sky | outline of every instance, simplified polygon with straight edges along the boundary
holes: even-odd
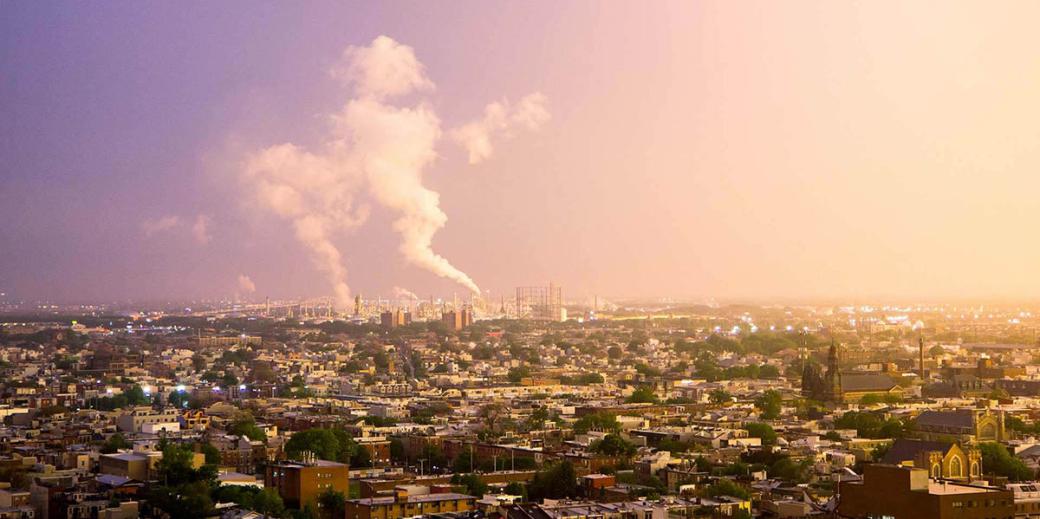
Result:
[[[584,295],[768,300],[838,298],[1034,298],[1040,288],[1037,201],[1040,165],[1040,48],[1035,37],[1040,3],[799,1],[787,2],[331,2],[43,3],[0,0],[0,289],[21,298],[63,301],[170,300],[231,296],[262,298],[393,294],[465,295],[474,288],[495,297],[524,286],[556,282],[570,298]]]

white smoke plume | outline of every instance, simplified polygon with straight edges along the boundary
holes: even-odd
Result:
[[[256,292],[256,286],[249,276],[244,274],[240,274],[237,280],[239,289],[246,294],[250,294]]]
[[[418,300],[419,298],[414,292],[398,286],[392,287],[392,294],[394,299],[401,300]]]
[[[501,134],[507,137],[511,136],[514,128],[521,127],[534,131],[550,119],[550,115],[546,107],[546,96],[537,92],[523,97],[517,104],[511,105],[508,100],[490,103],[485,107],[484,116],[480,119],[466,124],[452,131],[452,138],[467,150],[470,164],[475,164],[489,158],[493,154],[492,137],[496,134]]]
[[[170,230],[180,225],[180,220],[178,216],[171,215],[155,219],[147,219],[141,222],[140,227],[145,236],[148,237],[158,233]]]
[[[350,296],[342,253],[332,239],[336,234],[363,224],[369,212],[363,200],[370,199],[398,214],[393,226],[401,237],[400,250],[407,260],[438,275],[456,281],[479,295],[480,290],[471,278],[431,249],[434,234],[446,224],[447,217],[439,206],[439,195],[422,185],[423,170],[437,158],[435,146],[442,134],[440,120],[430,106],[422,99],[404,107],[390,102],[403,96],[418,94],[435,88],[411,48],[382,35],[366,47],[349,47],[343,53],[343,62],[331,71],[332,76],[343,81],[352,94],[341,110],[331,117],[331,128],[320,150],[310,152],[290,143],[271,146],[250,156],[242,179],[253,188],[261,205],[292,222],[297,239],[310,249],[313,261],[328,277],[340,305],[348,305]],[[512,108],[505,108],[510,124],[539,125],[547,118],[542,95],[534,94]]]
[[[295,235],[300,242],[310,249],[313,263],[328,277],[338,304],[344,307],[350,303],[350,291],[346,282],[347,274],[340,251],[331,240],[331,232],[352,228],[361,224],[367,216],[367,207],[354,204],[354,196],[360,184],[350,167],[339,171],[333,159],[308,153],[291,144],[271,146],[251,157],[245,169],[244,180],[253,186],[260,204],[292,222]]]
[[[211,220],[209,216],[203,214],[199,214],[196,219],[192,227],[192,234],[197,243],[204,245],[210,242],[212,238],[209,231],[209,227]]]

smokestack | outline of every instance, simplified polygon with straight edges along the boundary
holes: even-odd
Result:
[[[923,336],[919,336],[919,373],[922,380],[926,379],[925,378],[924,357],[924,349]]]

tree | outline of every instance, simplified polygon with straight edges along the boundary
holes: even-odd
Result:
[[[796,462],[787,456],[783,456],[773,463],[768,470],[769,476],[796,483],[803,483],[808,482],[811,463],[808,459]]]
[[[488,485],[476,474],[457,475],[457,473],[452,482],[465,487],[465,493],[478,497],[481,497],[488,492]]]
[[[330,518],[338,518],[343,516],[346,505],[346,496],[341,492],[329,488],[319,494],[317,500],[319,507],[323,512],[324,516]]]
[[[425,459],[427,464],[431,469],[435,469],[439,467],[446,467],[449,461],[443,452],[440,446],[432,444],[425,444],[420,453],[420,458]]]
[[[146,395],[141,387],[135,384],[126,392],[127,404],[131,406],[148,405],[152,400]]]
[[[657,448],[662,451],[668,451],[674,454],[677,454],[686,452],[692,447],[692,442],[678,440],[674,440],[666,437],[659,442]]]
[[[521,501],[528,501],[527,497],[528,493],[525,485],[519,482],[511,482],[505,486],[503,492],[509,495],[521,496]]]
[[[233,485],[223,485],[215,488],[212,493],[212,501],[225,503],[230,502],[237,504],[243,508],[271,517],[283,517],[286,511],[284,503],[275,489],[271,488],[258,489],[254,487]]]
[[[629,403],[652,403],[656,404],[660,401],[652,389],[652,388],[644,386],[636,389],[625,401]]]
[[[899,420],[894,418],[884,419],[876,413],[849,411],[835,420],[835,428],[844,429],[855,429],[859,437],[877,439],[902,437],[905,433],[905,425]]]
[[[266,435],[262,429],[257,426],[253,417],[247,413],[243,413],[234,420],[228,428],[228,433],[233,435],[244,436],[254,441],[266,441]]]
[[[130,449],[133,445],[128,441],[126,440],[124,436],[119,433],[115,433],[107,439],[101,447],[101,453],[108,454],[114,453],[122,449]]]
[[[315,510],[311,503],[307,503],[302,509],[294,510],[290,510],[290,517],[293,519],[319,519],[319,515]]]
[[[476,470],[480,468],[475,455],[467,448],[460,451],[452,462],[452,468],[455,473],[467,473]]]
[[[540,429],[544,426],[545,422],[550,419],[550,415],[548,409],[542,407],[533,410],[530,416],[525,421],[525,429],[529,431]]]
[[[147,501],[152,507],[163,511],[173,518],[202,517],[210,516],[214,507],[210,494],[210,485],[204,481],[197,481],[173,486],[167,485],[155,485],[147,493]]]
[[[356,443],[345,431],[338,429],[324,429],[316,428],[294,433],[285,446],[285,452],[291,458],[298,458],[305,452],[311,452],[320,459],[348,463],[354,466],[371,466],[371,461],[368,451]]]
[[[615,360],[620,359],[623,355],[623,351],[620,347],[616,346],[612,346],[607,350],[608,358]]]
[[[39,415],[45,417],[51,417],[60,414],[67,413],[68,409],[63,406],[57,405],[52,405],[50,406],[46,406],[40,409]]]
[[[404,442],[399,438],[393,436],[390,440],[390,444],[389,448],[391,460],[395,462],[404,462],[406,456]]]
[[[206,442],[201,445],[200,451],[205,455],[205,464],[218,465],[222,463],[222,457],[220,451],[215,446],[208,442]]]
[[[881,396],[875,393],[872,393],[865,395],[858,401],[861,406],[871,406],[876,405],[882,402]]]
[[[615,415],[604,412],[599,413],[594,413],[583,416],[576,421],[573,428],[575,433],[583,434],[591,430],[614,432],[620,431],[620,424],[617,420]]]
[[[755,406],[761,410],[760,418],[767,420],[773,420],[779,417],[782,403],[782,396],[777,390],[768,390],[755,400]]]
[[[214,508],[210,493],[212,487],[216,485],[216,469],[211,465],[204,465],[198,469],[193,468],[194,451],[190,445],[177,445],[164,440],[159,443],[163,454],[156,466],[159,484],[151,487],[147,494],[147,500],[150,505],[163,511],[173,517],[196,517],[209,515]]]
[[[233,373],[225,373],[221,379],[221,384],[226,387],[231,387],[236,386],[240,383],[238,379]]]
[[[255,365],[252,371],[252,380],[259,382],[273,382],[277,380],[277,376],[271,367],[269,363],[263,362]]]
[[[189,395],[184,391],[178,390],[174,390],[168,395],[167,399],[167,403],[171,406],[178,408],[182,408],[186,407],[190,399]]]
[[[636,371],[646,377],[650,378],[661,377],[661,371],[648,365],[644,363],[637,363],[635,366]]]
[[[578,493],[577,477],[572,464],[568,461],[555,462],[544,470],[536,472],[528,486],[529,498],[533,501],[539,501],[545,499],[559,499],[576,497]]]
[[[485,430],[489,432],[493,432],[497,431],[500,418],[505,409],[501,403],[496,402],[492,402],[481,407],[478,412],[478,416],[483,424]]]
[[[205,465],[198,469],[194,469],[194,451],[190,445],[178,445],[166,442],[161,449],[163,455],[156,465],[157,472],[163,485],[174,486],[199,481],[214,479],[216,475],[215,468]]]
[[[710,353],[706,353],[693,364],[697,375],[705,379],[710,382],[714,382],[722,378],[722,373],[714,359]]]
[[[871,461],[878,462],[884,458],[887,453],[890,449],[892,445],[891,443],[883,443],[874,447],[871,452]]]
[[[767,379],[776,379],[780,377],[780,373],[778,368],[770,364],[762,365],[759,371],[758,378]]]
[[[713,469],[713,465],[710,460],[709,460],[703,456],[697,456],[694,461],[697,471],[702,472],[709,472]]]
[[[759,438],[761,439],[763,445],[771,445],[775,444],[778,436],[773,427],[765,423],[749,423],[744,426],[748,431],[750,437]]]
[[[252,505],[250,509],[265,516],[280,517],[284,515],[286,510],[283,500],[274,488],[264,488],[254,496]]]
[[[353,442],[352,452],[349,459],[349,465],[352,467],[371,467],[373,463],[371,458],[371,454],[368,449],[355,442]]]
[[[9,483],[12,488],[17,489],[28,489],[33,482],[33,478],[28,475],[28,472],[25,468],[10,466],[0,467],[0,481]]]
[[[987,474],[1006,477],[1012,481],[1025,481],[1033,479],[1035,475],[1025,464],[1022,460],[1013,456],[1002,444],[991,442],[978,444],[982,455],[982,465]]]
[[[749,499],[750,495],[747,489],[739,485],[730,479],[721,479],[709,486],[704,490],[704,494],[708,497],[729,496],[745,499]]]
[[[507,377],[510,382],[514,384],[518,384],[525,378],[530,377],[530,369],[525,366],[521,366],[512,368],[508,372]]]
[[[589,449],[593,452],[612,457],[631,456],[636,453],[636,446],[623,438],[619,434],[613,433],[605,436],[603,439],[593,442]]]
[[[732,401],[732,395],[728,392],[723,389],[720,388],[712,390],[709,394],[709,401],[713,404],[717,405],[721,405]]]
[[[319,459],[334,461],[339,460],[342,446],[334,431],[330,429],[315,428],[294,433],[285,445],[285,452],[291,458],[298,458],[305,452],[313,453]]]
[[[884,421],[878,430],[877,436],[880,438],[898,438],[905,435],[905,426],[903,422],[895,418],[891,418]]]

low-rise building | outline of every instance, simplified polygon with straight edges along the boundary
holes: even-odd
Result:
[[[346,464],[325,460],[309,459],[301,462],[282,462],[268,465],[265,477],[265,486],[274,488],[282,498],[286,506],[292,508],[302,508],[308,504],[315,504],[319,495],[329,489],[347,494],[349,490],[349,468]]]
[[[1012,517],[1015,511],[1012,491],[1003,489],[929,478],[929,473],[927,469],[878,464],[865,466],[862,481],[841,482],[840,486],[838,512],[842,517],[856,518],[889,517],[896,519],[933,519],[962,518],[979,519]]]
[[[425,515],[461,512],[475,509],[476,497],[457,493],[430,493],[419,495],[410,495],[407,489],[397,487],[393,496],[356,499],[346,501],[346,519],[397,519]]]

